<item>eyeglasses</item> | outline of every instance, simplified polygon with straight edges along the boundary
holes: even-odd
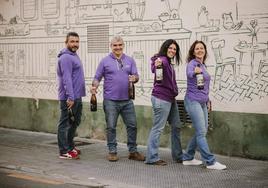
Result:
[[[117,61],[119,65],[120,69],[123,69],[123,61],[121,59],[117,59]]]

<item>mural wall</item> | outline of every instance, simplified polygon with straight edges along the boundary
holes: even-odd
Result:
[[[78,52],[84,65],[87,85],[90,85],[99,61],[109,52],[109,40],[115,35],[121,35],[126,43],[125,52],[136,60],[140,76],[140,80],[136,87],[136,96],[135,105],[151,105],[150,96],[153,80],[153,76],[150,71],[149,58],[157,52],[163,41],[169,38],[176,39],[180,46],[183,60],[182,64],[176,67],[177,71],[177,78],[180,90],[178,99],[183,99],[186,90],[185,63],[186,55],[191,44],[195,40],[203,40],[207,45],[209,56],[207,63],[207,68],[212,77],[211,88],[211,98],[214,110],[223,111],[261,113],[268,114],[268,60],[266,56],[268,45],[268,0],[230,0],[226,3],[220,0],[205,0],[201,1],[187,0],[0,0],[0,96],[53,99],[57,99],[57,85],[56,74],[57,54],[64,46],[66,32],[73,31],[79,32],[81,43]],[[102,101],[102,89],[100,88],[97,100]],[[87,96],[84,100],[89,101]]]

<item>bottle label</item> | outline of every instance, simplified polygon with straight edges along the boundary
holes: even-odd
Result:
[[[156,80],[159,80],[157,81],[162,80],[163,80],[163,72],[162,68],[156,68]]]
[[[198,88],[203,88],[204,86],[204,81],[203,74],[197,74],[196,76],[197,80],[197,84]]]

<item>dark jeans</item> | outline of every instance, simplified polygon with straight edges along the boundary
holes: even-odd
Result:
[[[74,148],[74,141],[73,141],[77,127],[78,127],[81,121],[82,109],[82,102],[81,98],[74,100],[74,104],[71,109],[74,116],[74,120],[72,121],[69,114],[67,106],[66,100],[61,100],[60,103],[60,107],[61,113],[59,122],[58,127],[58,142],[59,150],[60,154],[66,153]]]

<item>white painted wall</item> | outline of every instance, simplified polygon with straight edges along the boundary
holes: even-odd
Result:
[[[268,43],[268,0],[230,0],[226,1],[214,0],[120,0],[31,0],[0,0],[0,96],[57,99],[57,86],[55,70],[57,61],[57,54],[64,46],[65,34],[70,31],[75,31],[80,34],[81,44],[78,52],[83,62],[86,76],[86,83],[90,84],[100,59],[109,53],[109,39],[114,35],[121,34],[126,43],[125,53],[135,58],[141,77],[136,89],[137,98],[134,104],[141,105],[151,105],[150,98],[153,76],[150,72],[149,65],[149,59],[158,49],[163,41],[169,38],[176,39],[181,47],[183,62],[177,69],[177,77],[180,90],[178,99],[183,99],[186,87],[185,66],[185,58],[191,43],[195,40],[203,40],[207,45],[209,56],[207,63],[209,71],[212,77],[210,97],[213,103],[214,110],[225,111],[259,113],[268,113],[268,65],[260,66],[260,61],[266,58]],[[231,57],[235,66],[227,65],[222,73],[217,66],[212,49],[212,42],[216,39],[223,40],[225,45],[222,50],[223,58]],[[253,18],[257,20],[257,45],[252,47],[252,38],[250,34],[251,27],[250,22]],[[99,91],[98,100],[102,101],[102,91]],[[88,101],[89,96],[83,100]],[[98,42],[103,41],[103,46]]]

